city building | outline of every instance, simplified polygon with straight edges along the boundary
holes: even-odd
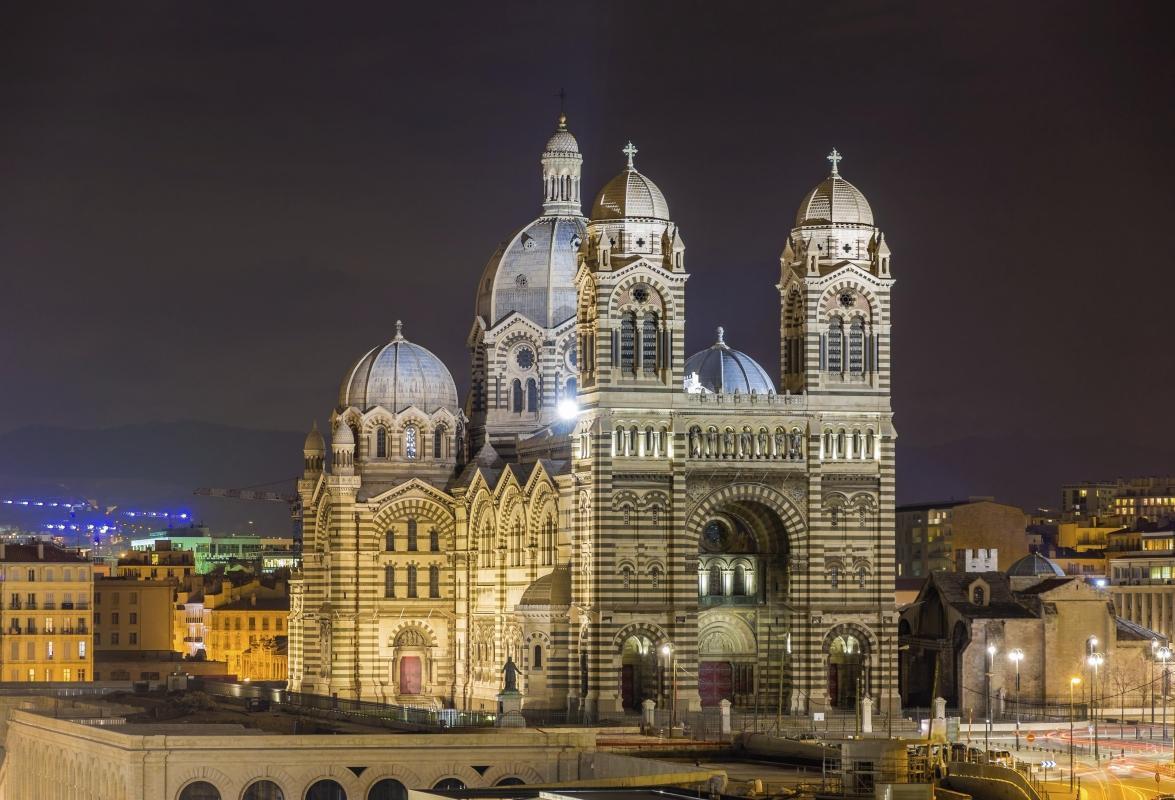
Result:
[[[995,549],[1004,563],[1011,563],[1028,554],[1027,516],[1020,508],[996,502],[991,498],[978,497],[960,501],[899,506],[896,511],[896,546],[897,572],[899,577],[921,578],[937,570],[956,570],[958,554],[965,551]]]
[[[277,637],[286,637],[290,603],[288,583],[281,580],[251,578],[244,583],[234,584],[230,579],[222,579],[211,585],[198,585],[180,593],[175,602],[176,613],[173,640],[183,653],[190,657],[226,662],[229,672],[242,679],[270,679],[251,674],[241,659],[245,651]],[[254,651],[254,662],[264,664],[261,651]],[[268,674],[273,671],[265,664],[264,671]]]
[[[161,580],[132,577],[98,578],[94,584],[93,632],[95,650],[102,651],[171,650],[173,641],[175,602],[178,584],[175,578]]]
[[[171,540],[154,540],[150,549],[134,549],[120,556],[116,562],[115,571],[118,576],[151,580],[174,578],[179,580],[195,573],[196,565],[193,551],[173,548]]]
[[[507,659],[520,668],[526,705],[606,715],[637,708],[645,698],[686,708],[769,697],[797,713],[853,708],[862,693],[897,711],[893,550],[894,442],[890,405],[891,253],[865,196],[840,174],[835,150],[830,173],[803,198],[791,232],[780,232],[780,266],[763,270],[760,286],[777,285],[780,308],[779,385],[720,328],[712,346],[686,358],[687,280],[684,240],[660,188],[635,166],[636,147],[627,146],[622,170],[600,190],[586,218],[580,209],[581,154],[562,117],[541,156],[542,215],[516,232],[492,257],[480,279],[470,336],[471,390],[461,405],[450,369],[401,330],[348,367],[330,417],[330,447],[315,427],[302,451],[303,567],[291,586],[290,687],[304,692],[469,709],[495,708]]]
[[[1118,615],[1133,622],[1151,629],[1168,638],[1175,634],[1175,525],[1149,526],[1143,525],[1114,535],[1123,548],[1108,553],[1109,596]]]
[[[234,562],[257,564],[259,570],[270,572],[284,566],[289,566],[297,560],[297,551],[293,536],[268,536],[245,534],[213,534],[206,527],[194,526],[186,528],[177,528],[154,532],[148,536],[131,540],[130,544],[133,551],[155,551],[163,542],[174,551],[189,551],[194,555],[195,573],[206,574],[221,566]]]
[[[1144,683],[1151,642],[1161,635],[1115,615],[1106,602],[1106,594],[1080,578],[1067,576],[1053,561],[1034,553],[1012,564],[1006,572],[931,572],[917,600],[903,611],[901,622],[903,700],[907,705],[928,707],[934,697],[944,697],[949,707],[981,718],[987,707],[989,690],[992,703],[1015,701],[1017,662],[1010,657],[1016,649],[1021,652],[1019,700],[1027,704],[1068,703],[1070,678],[1086,674],[1086,658],[1091,649],[1104,655],[1106,666],[1101,678],[1135,692]],[[990,691],[984,682],[988,671],[992,672]]]
[[[0,679],[7,681],[52,682],[84,682],[92,679],[93,650],[90,605],[94,582],[91,566],[80,552],[44,542],[26,543],[0,542]]]
[[[1082,521],[1106,519],[1116,514],[1114,503],[1116,485],[1111,482],[1081,482],[1062,486],[1061,516],[1065,521]]]
[[[288,677],[288,637],[284,636],[263,637],[249,646],[241,655],[241,677],[253,681],[285,682]]]

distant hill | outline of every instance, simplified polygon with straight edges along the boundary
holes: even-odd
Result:
[[[271,530],[287,531],[286,509],[280,504],[194,498],[190,492],[198,486],[245,487],[285,480],[274,490],[291,491],[300,469],[302,432],[261,430],[181,420],[86,430],[36,425],[0,434],[0,495],[22,492],[90,497],[107,504],[192,508],[212,526],[237,529],[252,521]],[[913,446],[899,438],[897,490],[900,504],[987,495],[1027,508],[1058,504],[1062,482],[1175,472],[1172,455],[1158,448],[1142,448],[1107,437],[1052,441],[1008,437],[997,439],[967,438],[935,446]]]
[[[246,528],[251,520],[264,529],[283,533],[289,529],[288,510],[282,504],[194,498],[191,491],[200,486],[242,487],[284,480],[272,489],[291,493],[301,469],[302,432],[260,430],[189,421],[129,425],[102,429],[77,429],[53,426],[31,426],[0,434],[0,493],[93,498],[103,505],[193,509],[202,520],[216,527],[232,529]]]

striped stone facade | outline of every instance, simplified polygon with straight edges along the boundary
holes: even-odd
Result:
[[[780,271],[781,392],[684,391],[686,283],[684,244],[658,189],[629,168],[603,190],[577,244],[574,317],[537,323],[516,312],[491,322],[479,316],[470,338],[474,375],[470,396],[468,445],[426,471],[366,464],[361,430],[352,469],[326,469],[309,454],[300,488],[305,516],[303,573],[295,580],[290,629],[291,685],[307,692],[478,709],[494,707],[507,658],[519,666],[526,706],[613,714],[649,699],[684,710],[731,699],[736,705],[800,713],[853,708],[866,693],[884,710],[897,710],[897,622],[894,604],[894,440],[890,395],[890,255],[870,216],[841,220],[835,195],[825,219],[802,214],[787,239]],[[508,387],[528,374],[538,375],[539,408],[518,415]],[[573,394],[579,403],[573,418],[556,422],[555,405]],[[533,349],[537,363],[529,367],[517,359],[520,346]],[[455,409],[443,422],[458,432],[464,417]],[[804,202],[809,211],[819,205],[822,183]],[[827,191],[846,191],[834,169]],[[337,409],[337,418],[372,410]]]

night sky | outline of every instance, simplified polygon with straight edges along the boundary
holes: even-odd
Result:
[[[539,158],[566,87],[568,120],[585,156],[585,213],[597,189],[624,165],[620,149],[630,137],[638,147],[637,167],[661,186],[687,245],[689,350],[702,349],[725,324],[728,341],[778,372],[778,258],[800,200],[826,173],[833,145],[845,155],[840,171],[867,195],[895,256],[894,404],[903,445],[933,447],[968,438],[1034,443],[1004,468],[1031,483],[1033,447],[1105,448],[1166,453],[1174,443],[1171,303],[1175,282],[1171,251],[1175,64],[1168,3],[469,3],[166,3],[134,5],[9,3],[0,24],[0,433],[39,423],[84,428],[150,421],[196,420],[264,429],[301,430],[330,412],[342,373],[367,349],[390,338],[400,317],[408,337],[441,355],[464,391],[476,283],[496,244],[540,212]]]

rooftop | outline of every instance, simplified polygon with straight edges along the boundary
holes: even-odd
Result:
[[[51,543],[0,543],[0,562],[7,563],[89,563],[89,560],[76,550],[66,549]]]

